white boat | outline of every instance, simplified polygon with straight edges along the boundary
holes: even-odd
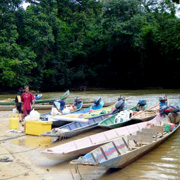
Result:
[[[48,120],[49,122],[53,121],[52,122],[60,121],[71,122],[89,122],[89,120],[84,118],[72,117],[65,116],[61,116],[61,118],[58,117],[60,116],[53,116],[53,118],[49,117]]]
[[[73,164],[78,165],[99,166],[109,168],[123,168],[129,164],[136,160],[148,152],[155,148],[163,142],[170,136],[180,127],[180,123],[175,126],[170,132],[166,131],[164,133],[164,122],[162,123],[157,123],[153,126],[149,128],[145,128],[140,131],[139,131],[134,135],[130,135],[121,137],[111,142],[101,146],[76,160],[71,161],[70,163]],[[167,120],[169,120],[168,117]]]
[[[144,128],[161,121],[165,118],[163,116],[157,115],[153,120],[146,122],[135,124],[128,126],[118,128],[110,130],[100,133],[86,137],[79,139],[60,145],[50,148],[49,148],[41,152],[45,154],[48,156],[48,157],[52,159],[60,157],[63,155],[81,155],[87,153],[92,150],[102,145],[112,141],[122,136],[132,134],[138,131],[143,128]]]

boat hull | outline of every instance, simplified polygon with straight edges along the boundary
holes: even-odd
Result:
[[[64,126],[62,126],[59,128],[57,128],[57,132],[54,132],[53,130],[42,134],[42,136],[58,137],[60,140],[64,138],[69,138],[76,135],[80,134],[94,128],[98,126],[98,123],[107,117],[109,115],[100,115],[102,116],[98,116],[87,119],[90,121],[86,123],[85,122],[81,123],[75,122],[69,123]],[[65,131],[60,131],[62,130],[67,130]],[[58,131],[59,129],[59,133]]]
[[[132,125],[114,129],[100,133],[86,137],[79,139],[60,145],[50,148],[49,148],[45,150],[41,153],[50,154],[54,155],[52,154],[58,155],[56,154],[63,155],[69,154],[69,155],[73,154],[80,155],[87,153],[92,150],[102,145],[110,142],[122,136],[132,134],[138,131],[143,128],[150,126],[152,124],[159,122],[160,122],[165,119],[159,115],[154,118],[154,119],[147,123],[148,122],[144,122]]]
[[[120,156],[115,159],[113,159],[102,164],[99,164],[99,166],[101,166],[111,168],[123,168],[135,161],[146,154],[151,151],[157,147],[169,138],[179,127],[179,125],[173,132],[167,135],[163,135],[165,136],[161,139],[143,147],[130,152],[124,155]]]

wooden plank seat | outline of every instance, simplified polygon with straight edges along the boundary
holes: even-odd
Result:
[[[152,135],[155,139],[156,141],[157,139],[158,130],[155,128],[145,128],[147,129],[142,129],[142,132],[147,133],[153,134]]]
[[[158,136],[163,136],[164,131],[164,127],[163,126],[159,126],[155,125],[156,126],[151,126],[152,129],[156,129],[157,131]]]
[[[137,135],[131,135],[127,137],[128,147],[129,145],[129,143],[134,141],[136,145],[137,146],[135,146],[130,149],[134,149],[140,147],[140,146],[152,143],[154,139],[153,140],[153,135],[152,133],[144,132],[139,132],[141,131],[137,132]]]
[[[137,135],[141,136],[141,145],[146,144],[152,143],[154,139],[154,133],[149,131],[150,132],[137,132]],[[155,134],[155,140],[157,140],[157,136],[156,135],[158,134]]]
[[[128,140],[128,136],[124,136],[123,138],[122,136],[122,139],[126,145],[129,151],[130,150],[131,150],[137,146],[138,145],[134,142],[136,141],[132,141]]]
[[[131,135],[127,136],[127,143],[129,147],[129,149],[133,149],[138,147],[141,146],[142,139],[141,135]]]

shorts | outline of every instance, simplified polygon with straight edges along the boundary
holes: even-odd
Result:
[[[30,114],[31,110],[23,110],[23,118],[24,118],[28,115]]]
[[[18,112],[18,113],[22,114],[23,113],[22,108],[22,104],[21,103],[16,105],[18,106],[16,107]]]

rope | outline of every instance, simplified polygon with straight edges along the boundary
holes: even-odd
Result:
[[[80,175],[79,167],[80,166],[76,165],[77,167],[76,168],[78,173],[80,177],[80,180],[84,180],[82,177],[81,173]]]
[[[25,136],[25,134],[22,135],[13,137],[12,137],[0,140],[0,142],[6,141],[14,139]]]
[[[40,146],[39,144],[38,147],[26,150],[17,152],[13,152],[9,153],[11,152],[7,153],[1,154],[0,155],[4,155],[15,154],[23,153],[35,150],[39,148]]]
[[[78,172],[80,179],[80,180],[84,180],[81,174],[80,175],[79,167],[76,163],[74,167],[75,167],[75,173],[77,174]],[[69,167],[72,178],[74,180],[75,178],[71,169],[71,164],[69,164]]]
[[[29,171],[28,171],[25,173],[14,176],[6,178],[0,179],[1,180],[6,180],[18,177],[22,175],[24,175],[31,171],[30,169]]]
[[[69,164],[69,167],[71,175],[73,180],[75,179],[73,173],[71,169],[71,164]]]

